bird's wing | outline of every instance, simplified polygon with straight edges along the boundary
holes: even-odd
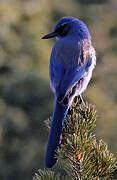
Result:
[[[90,50],[91,43],[87,40],[86,40],[79,43],[78,43],[71,41],[64,41],[55,45],[52,51],[51,57],[50,60],[50,77],[51,83],[53,87],[55,90],[56,96],[62,99],[66,94],[74,85],[77,82],[81,79],[92,63],[92,58]]]

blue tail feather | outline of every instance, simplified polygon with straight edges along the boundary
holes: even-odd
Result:
[[[64,120],[66,116],[69,106],[70,105],[66,105],[66,106],[61,103],[60,104],[57,100],[55,103],[55,109],[53,115],[53,117],[50,130],[48,140],[46,154],[45,161],[46,167],[50,168],[55,164],[57,160],[56,156],[56,152],[59,145],[61,133],[62,133],[63,123],[64,125]]]

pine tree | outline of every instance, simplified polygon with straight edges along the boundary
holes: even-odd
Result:
[[[103,180],[109,179],[109,180],[114,178],[113,175],[117,168],[116,165],[116,159],[113,154],[109,152],[107,144],[102,140],[97,140],[97,139],[94,133],[94,129],[96,125],[96,111],[93,105],[86,103],[85,107],[80,101],[77,97],[74,101],[68,112],[64,125],[63,132],[62,132],[60,145],[57,152],[57,159],[63,163],[63,168],[65,169],[68,176],[60,176],[60,174],[56,175],[54,172],[45,170],[44,171],[40,170],[39,171],[37,175],[36,173],[33,179],[34,180],[61,180],[70,179],[68,178],[75,180],[100,180],[105,179]],[[46,124],[49,128],[51,120],[51,119],[46,122]]]

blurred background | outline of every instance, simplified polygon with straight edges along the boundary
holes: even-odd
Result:
[[[45,146],[47,139],[48,132],[43,121],[52,115],[54,101],[54,97],[49,85],[48,71],[49,55],[54,42],[54,40],[42,40],[41,37],[52,30],[55,23],[58,19],[64,16],[74,16],[84,21],[87,25],[92,36],[92,40],[97,53],[97,65],[92,78],[91,82],[83,96],[89,103],[93,103],[97,110],[98,117],[97,121],[96,134],[98,138],[101,138],[108,143],[111,151],[116,155],[117,143],[116,136],[117,138],[117,54],[117,0],[63,0],[61,3],[60,0],[0,0],[0,180],[31,180],[34,174],[39,168],[44,169],[44,160]],[[59,165],[53,169],[57,172],[61,171]]]

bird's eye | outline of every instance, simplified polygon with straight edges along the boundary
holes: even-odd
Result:
[[[64,29],[65,25],[60,25],[57,29],[57,33],[60,35],[62,35],[62,33]]]
[[[66,35],[67,31],[68,31],[67,24],[63,24],[59,26],[59,28],[58,26],[56,30],[59,35],[62,36]]]

